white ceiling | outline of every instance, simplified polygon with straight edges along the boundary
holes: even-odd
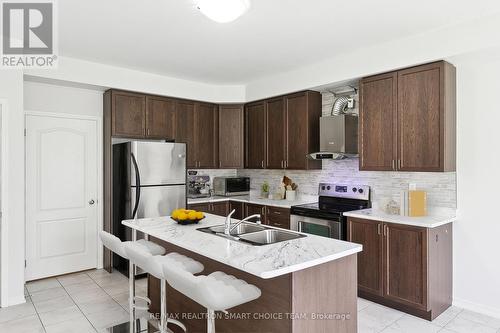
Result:
[[[220,24],[209,20],[196,10],[193,0],[58,0],[59,22],[59,54],[66,56],[165,75],[216,84],[244,84],[260,78],[288,71],[333,57],[343,52],[410,36],[482,16],[500,12],[500,0],[423,0],[415,1],[393,0],[252,0],[251,10],[233,23]]]

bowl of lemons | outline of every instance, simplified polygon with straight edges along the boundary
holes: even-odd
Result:
[[[183,209],[175,209],[171,214],[171,218],[178,223],[184,225],[191,224],[195,224],[205,218],[204,213],[199,211]]]

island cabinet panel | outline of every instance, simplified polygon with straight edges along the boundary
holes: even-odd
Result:
[[[358,292],[359,296],[428,320],[433,320],[443,312],[451,305],[452,289],[452,224],[448,224],[434,228],[427,228],[355,218],[348,218],[348,240],[363,245],[363,252],[358,254]]]
[[[382,296],[383,294],[383,258],[384,260],[383,250],[382,223],[377,223],[376,222],[350,218],[348,222],[347,229],[348,237],[349,241],[363,245],[363,251],[358,254],[358,288],[367,292]]]
[[[127,92],[116,91],[112,90],[111,93],[111,116],[112,130],[111,135],[115,137],[138,138],[143,138],[146,134],[146,99],[145,95]]]
[[[275,207],[271,206],[266,206],[266,224],[268,225],[285,229],[290,229],[290,210],[286,208]]]
[[[339,332],[352,333],[357,332],[357,308],[356,285],[355,281],[352,277],[356,275],[356,254],[306,269],[269,279],[263,279],[163,241],[151,236],[150,240],[166,248],[167,252],[176,252],[187,256],[202,263],[205,269],[201,274],[209,274],[216,271],[221,271],[234,276],[258,287],[262,293],[260,298],[237,307],[228,309],[229,315],[217,312],[216,329],[218,333],[248,333],[263,332],[286,333],[323,332]],[[206,332],[206,309],[167,285],[167,308],[172,318],[177,318],[186,325],[188,332]],[[160,310],[160,291],[159,280],[149,275],[148,280],[148,296],[152,301],[150,308],[151,314],[158,314]],[[344,319],[333,318],[321,320],[313,318],[313,314],[338,314],[347,315]],[[293,320],[291,314],[304,315],[304,317]],[[179,332],[175,326],[169,326],[175,333]]]
[[[176,130],[176,142],[186,143],[187,155],[186,164],[188,168],[197,168],[196,152],[197,150],[195,142],[195,103],[190,101],[177,101],[176,106],[177,113]]]
[[[219,121],[218,125],[219,129],[219,140],[218,144],[219,150],[219,168],[225,168],[240,169],[244,168],[244,110],[242,105],[219,105]]]
[[[245,216],[245,207],[243,202],[233,201],[229,201],[229,210],[227,211],[231,212],[234,208],[235,212],[232,216],[234,218],[238,219],[242,219],[247,216]]]
[[[245,106],[245,168],[252,169],[261,169],[265,168],[266,148],[266,137],[265,133],[266,123],[266,106],[264,102],[258,102],[256,103],[252,103]]]
[[[194,204],[188,204],[188,209],[199,211],[207,213],[210,213],[210,204],[208,203],[198,203]]]
[[[286,157],[285,154],[285,149],[286,145],[285,140],[286,133],[285,126],[285,118],[284,99],[281,97],[266,101],[267,110],[266,127],[267,144],[266,155],[266,168],[271,169],[284,169],[284,165]]]
[[[396,73],[390,73],[363,79],[360,83],[360,108],[364,112],[360,112],[359,123],[359,151],[362,152],[359,159],[360,163],[360,170],[376,170],[380,171],[393,170],[396,168],[397,153],[397,77]]]
[[[147,138],[158,139],[175,140],[176,108],[176,104],[175,100],[162,97],[152,96],[146,96],[146,103],[147,106],[146,111],[146,134]]]
[[[360,170],[386,170],[428,172],[456,171],[456,71],[452,64],[441,61],[376,76],[365,78],[360,81]]]

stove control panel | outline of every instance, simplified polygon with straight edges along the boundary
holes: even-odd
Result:
[[[357,199],[364,200],[370,200],[370,187],[365,185],[356,185],[340,184],[324,183],[320,183],[318,192],[319,196],[324,196],[337,197]]]

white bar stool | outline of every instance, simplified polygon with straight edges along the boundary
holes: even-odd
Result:
[[[183,255],[173,252],[163,256],[159,255],[155,256],[145,250],[138,244],[131,243],[125,246],[125,251],[128,257],[138,266],[147,272],[160,280],[161,292],[160,290],[161,305],[159,330],[162,333],[170,332],[167,327],[167,323],[172,323],[182,328],[186,333],[186,326],[179,321],[172,318],[168,318],[166,295],[166,288],[167,278],[164,272],[163,266],[171,266],[186,272],[191,275],[203,271],[204,267],[201,263]]]
[[[222,311],[227,313],[227,309],[255,300],[261,296],[261,290],[255,286],[233,276],[218,271],[214,272],[207,276],[195,276],[189,272],[173,265],[164,265],[163,270],[169,284],[175,289],[207,309],[207,333],[215,333],[215,311]]]
[[[104,246],[113,252],[125,259],[129,260],[129,305],[130,323],[125,323],[131,327],[128,329],[122,325],[117,325],[121,328],[115,327],[108,329],[113,332],[128,331],[137,332],[141,330],[140,325],[136,320],[136,310],[149,310],[149,306],[151,302],[149,298],[135,295],[135,267],[132,261],[128,257],[125,248],[128,244],[134,244],[139,247],[144,251],[153,255],[162,255],[167,251],[159,245],[149,241],[142,239],[135,241],[127,241],[123,242],[117,237],[105,231],[100,231],[100,238]],[[136,302],[139,298],[147,303],[147,307],[141,307],[137,306]]]

